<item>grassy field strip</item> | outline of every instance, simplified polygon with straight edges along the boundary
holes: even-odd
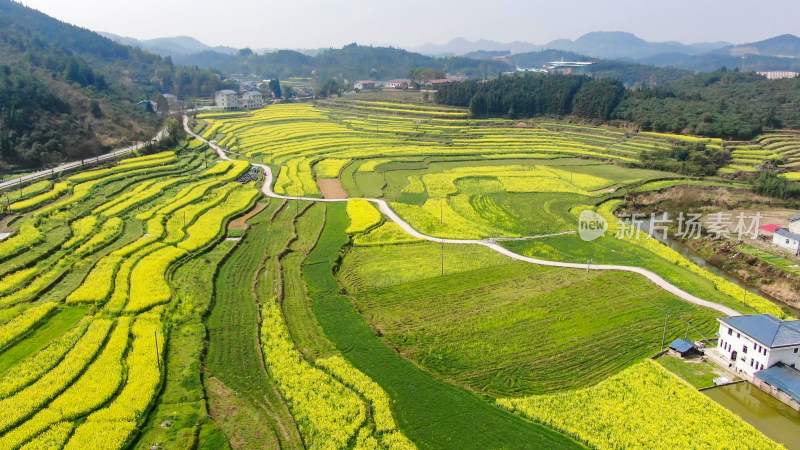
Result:
[[[11,343],[19,339],[26,333],[52,313],[58,306],[54,303],[49,302],[31,308],[25,311],[25,314],[19,316],[7,323],[0,326],[0,351]]]
[[[338,277],[353,297],[358,309],[389,345],[443,378],[478,392],[499,396],[540,394],[589,386],[658,351],[666,315],[670,318],[666,339],[682,337],[688,320],[700,331],[692,330],[691,338],[698,339],[713,334],[717,315],[706,309],[681,301],[634,274],[606,272],[587,277],[583,271],[532,265],[521,262],[493,261],[480,268],[461,267],[460,262],[473,258],[476,251],[494,254],[490,249],[475,247],[469,251],[463,246],[448,249],[446,257],[451,262],[444,277],[425,267],[426,260],[437,253],[436,244],[424,243],[395,248],[408,262],[394,263],[394,270],[414,272],[418,275],[405,283],[369,282],[385,274],[378,269],[366,267],[370,264],[386,265],[390,259],[377,247],[354,249],[343,260]],[[419,252],[420,247],[427,247],[429,252]]]

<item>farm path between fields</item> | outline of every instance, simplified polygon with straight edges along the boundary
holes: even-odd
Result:
[[[729,307],[702,299],[691,294],[672,284],[654,272],[640,267],[619,265],[573,263],[547,260],[528,257],[515,253],[495,243],[493,239],[476,240],[472,239],[455,239],[439,238],[423,234],[415,229],[391,209],[386,201],[380,199],[364,198],[378,206],[381,213],[396,223],[407,233],[417,238],[437,243],[471,245],[482,245],[514,260],[546,266],[586,270],[606,270],[630,272],[643,276],[662,289],[688,302],[717,311],[728,316],[738,316],[742,314]],[[264,170],[265,180],[261,190],[267,197],[289,200],[298,200],[318,202],[344,202],[349,199],[331,199],[288,196],[277,194],[272,191],[273,175],[271,167],[260,164],[252,164]],[[221,159],[234,160],[228,156],[228,151],[194,133],[188,126],[188,116],[184,116],[184,128],[188,134],[206,143],[215,150]]]

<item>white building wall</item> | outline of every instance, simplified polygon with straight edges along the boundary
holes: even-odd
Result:
[[[718,351],[729,361],[733,363],[734,368],[742,371],[750,375],[757,371],[768,368],[780,362],[800,368],[800,346],[781,348],[767,348],[749,337],[721,322],[719,332]],[[732,360],[733,352],[736,352],[735,360]]]
[[[239,107],[238,97],[237,97],[236,93],[232,93],[217,92],[215,95],[215,100],[216,106],[226,109],[231,109]]]
[[[777,246],[796,255],[800,249],[800,241],[796,240],[792,238],[775,233],[773,236],[773,243]]]
[[[789,224],[789,230],[790,232],[800,234],[800,220],[797,220]]]
[[[757,72],[758,74],[766,77],[770,80],[774,80],[786,78],[793,78],[797,77],[800,73],[792,71],[765,71],[763,72]]]
[[[790,366],[794,365],[795,367],[800,368],[800,346],[796,346],[794,347],[777,348],[770,351],[769,366],[770,366],[780,362]]]
[[[259,94],[249,93],[249,92],[241,95],[240,103],[240,107],[245,109],[249,109],[260,108],[264,106],[263,98],[259,92]]]
[[[734,329],[732,329],[732,334],[728,334],[729,327],[721,323],[720,330],[720,338],[718,344],[721,353],[733,364],[735,368],[751,375],[758,370],[769,367],[768,363],[770,351],[759,344],[747,336],[742,334]]]

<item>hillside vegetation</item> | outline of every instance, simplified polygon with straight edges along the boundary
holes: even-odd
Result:
[[[163,58],[138,49],[118,44],[91,31],[64,23],[10,0],[0,0],[0,146],[0,170],[13,166],[33,167],[57,163],[64,160],[97,155],[116,145],[150,138],[158,128],[158,118],[135,107],[135,103],[146,98],[157,99],[160,93],[170,93],[180,96],[209,95],[224,85],[212,71],[174,66],[169,58]]]
[[[484,83],[471,80],[440,86],[435,97],[439,104],[468,107],[475,116],[533,117],[555,115],[559,116],[572,115],[582,119],[603,120],[620,119],[633,122],[644,131],[666,132],[745,140],[753,138],[767,128],[800,128],[800,79],[769,80],[752,72],[743,72],[723,70],[695,75],[652,88],[624,89],[618,81],[571,75],[530,75],[503,77]]]

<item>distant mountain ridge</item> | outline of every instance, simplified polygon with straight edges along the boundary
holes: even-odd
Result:
[[[750,71],[800,71],[800,37],[789,34],[785,34],[757,42],[735,45],[725,42],[686,44],[678,42],[648,42],[628,32],[590,32],[575,40],[559,39],[541,46],[529,43],[517,42],[506,44],[500,42],[483,40],[472,42],[462,38],[457,38],[444,45],[427,44],[416,49],[422,53],[443,52],[447,54],[456,54],[479,59],[501,59],[519,64],[529,58],[515,58],[514,55],[542,52],[552,50],[562,51],[576,57],[580,55],[585,59],[603,59],[693,71],[708,72],[724,67]],[[540,67],[537,65],[524,65],[521,67]]]
[[[229,55],[233,54],[238,50],[232,47],[222,46],[214,47],[207,45],[192,37],[186,36],[181,36],[158,38],[143,40],[121,36],[112,33],[104,32],[97,32],[101,35],[121,44],[140,48],[162,56],[188,55],[208,51],[212,51],[223,54]]]
[[[430,43],[409,50],[429,55],[459,55],[484,51],[488,52],[505,51],[512,53],[523,53],[550,49],[568,51],[593,57],[611,59],[626,59],[631,60],[663,53],[675,52],[689,55],[693,55],[731,46],[728,42],[685,44],[678,42],[648,42],[628,32],[590,32],[573,41],[568,39],[558,39],[543,45],[520,41],[515,41],[508,43],[482,39],[473,42],[460,37],[442,45]]]
[[[756,55],[761,56],[768,56],[790,58],[800,58],[800,37],[789,34],[785,34],[757,42],[725,47],[714,51],[715,54],[724,54],[734,56]]]
[[[585,34],[574,41],[566,39],[561,39],[545,44],[545,48],[569,51],[588,55],[594,57],[608,59],[623,59],[632,60],[664,53],[680,53],[688,55],[693,55],[732,45],[726,42],[687,44],[674,41],[664,42],[648,42],[629,32],[592,32]]]

